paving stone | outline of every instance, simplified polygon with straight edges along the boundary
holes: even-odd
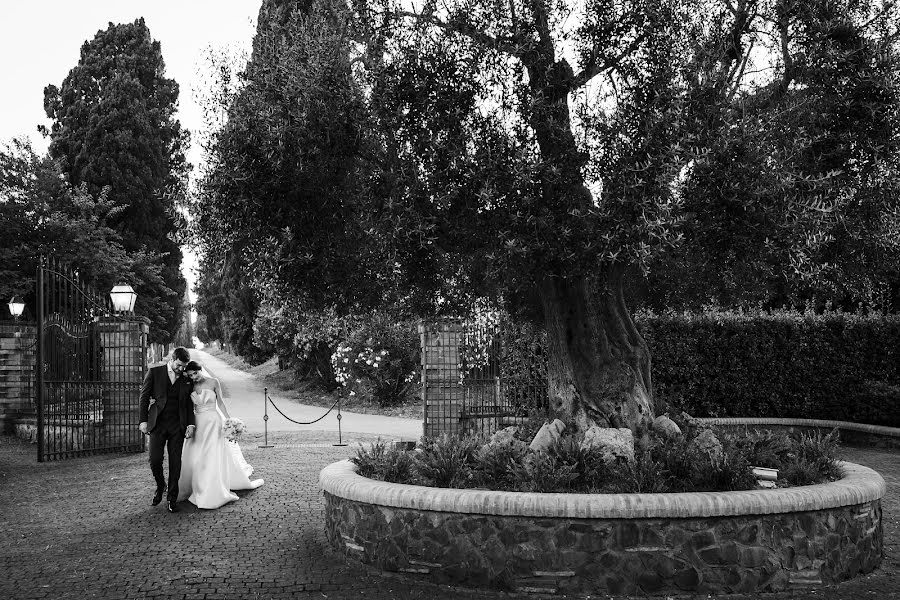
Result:
[[[0,439],[0,600],[185,599],[199,594],[217,600],[280,599],[319,600],[328,599],[419,600],[551,598],[543,593],[481,592],[419,582],[411,575],[385,575],[333,551],[327,542],[324,523],[325,500],[318,484],[318,472],[326,465],[350,455],[352,447],[332,447],[333,433],[269,436],[276,448],[244,447],[245,457],[267,483],[257,490],[237,492],[241,500],[214,511],[203,511],[183,502],[181,514],[169,515],[162,506],[150,507],[153,487],[146,454],[119,455],[110,454],[50,463],[37,463],[35,446],[4,435]],[[888,483],[888,495],[883,499],[884,559],[875,572],[835,585],[815,586],[801,585],[787,594],[764,594],[762,598],[813,598],[829,600],[900,597],[900,451],[868,448],[846,450],[845,459],[877,469]],[[683,568],[674,575],[692,590],[697,584],[697,572]],[[829,550],[823,546],[807,559],[828,561]],[[585,529],[585,546],[603,535]],[[749,533],[739,543],[751,549],[756,541]],[[598,578],[618,579],[616,571],[596,574]],[[747,600],[761,596],[736,594],[728,600]],[[757,530],[756,538],[771,534]],[[373,441],[375,436],[350,441]]]

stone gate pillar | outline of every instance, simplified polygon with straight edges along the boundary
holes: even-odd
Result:
[[[139,394],[146,368],[146,352],[149,330],[149,319],[142,317],[131,317],[124,319],[113,317],[102,317],[97,325],[100,348],[100,378],[103,386],[102,405],[104,446],[133,445],[137,449],[143,449],[144,441],[138,430],[139,420]]]
[[[33,416],[35,411],[33,399],[36,327],[32,324],[3,323],[0,327],[0,430],[7,431],[15,427],[15,420],[24,416]]]
[[[460,369],[460,355],[459,350],[462,326],[458,321],[445,321],[434,323],[419,323],[419,329],[421,344],[422,380],[424,403],[424,436],[435,437],[446,433],[456,435],[461,432],[461,410],[463,402],[463,390]]]

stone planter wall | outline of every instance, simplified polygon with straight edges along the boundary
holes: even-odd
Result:
[[[721,429],[742,431],[756,429],[777,430],[789,432],[820,433],[826,434],[836,427],[839,431],[841,443],[854,446],[869,447],[900,448],[900,428],[842,421],[810,419],[755,417],[720,417],[716,418],[701,418],[697,420]]]
[[[835,483],[799,488],[737,492],[673,494],[538,494],[428,488],[372,481],[356,475],[354,466],[347,461],[325,467],[320,477],[326,499],[326,531],[331,545],[348,556],[385,570],[444,584],[541,593],[622,594],[721,593],[787,590],[839,581],[876,568],[882,557],[881,499],[886,488],[883,479],[872,470],[845,462],[845,478]]]

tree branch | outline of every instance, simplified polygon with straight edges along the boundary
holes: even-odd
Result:
[[[640,45],[647,37],[647,32],[641,32],[626,49],[617,56],[609,60],[605,60],[602,64],[597,64],[597,52],[592,53],[590,61],[585,66],[582,71],[572,78],[569,90],[571,91],[575,90],[585,85],[596,76],[608,70],[617,66],[629,55],[636,51]]]
[[[397,11],[392,14],[400,17],[411,18],[421,22],[429,24],[444,30],[456,33],[468,38],[476,44],[519,58],[524,52],[524,46],[517,37],[508,38],[494,37],[477,28],[472,24],[462,19],[445,21],[429,14],[406,11]]]

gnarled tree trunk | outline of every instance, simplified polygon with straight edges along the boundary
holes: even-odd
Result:
[[[599,294],[595,294],[588,279],[566,279],[550,276],[543,277],[538,284],[540,297],[543,305],[548,344],[548,380],[551,412],[578,431],[584,431],[593,425],[630,428],[638,441],[645,439],[655,413],[650,370],[650,354],[627,309],[623,293],[623,268],[615,264],[600,275]]]

